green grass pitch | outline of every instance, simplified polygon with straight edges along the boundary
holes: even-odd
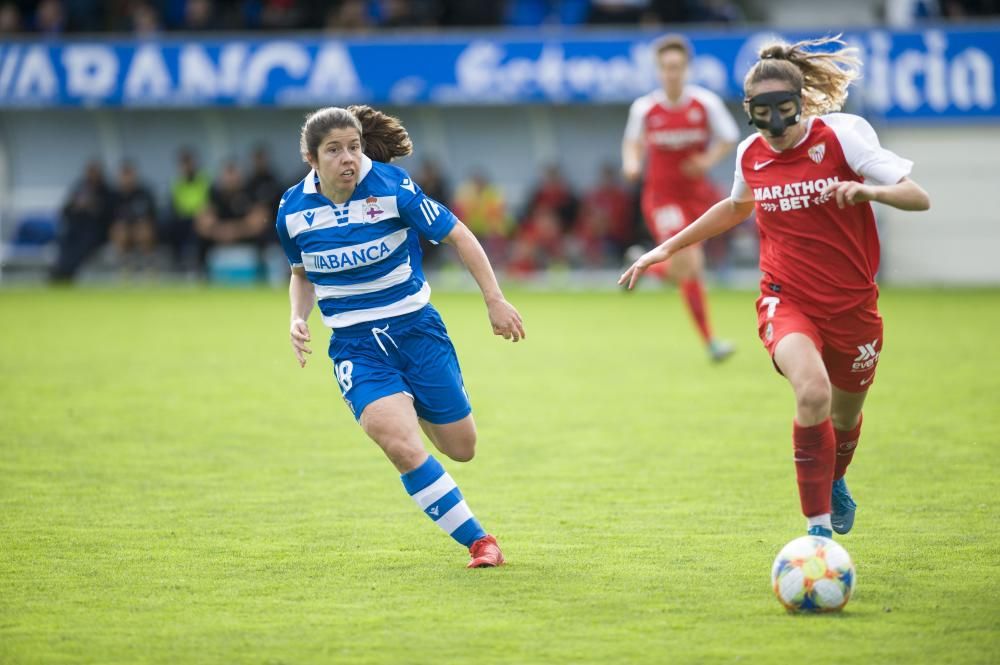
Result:
[[[498,536],[511,564],[501,569],[466,571],[467,554],[416,510],[388,462],[355,424],[336,389],[318,316],[312,319],[315,352],[305,370],[298,369],[287,340],[287,303],[281,291],[166,289],[0,291],[0,663],[795,663],[996,663],[1000,658],[1000,451],[1000,292],[994,290],[884,291],[887,339],[850,480],[860,507],[854,532],[839,539],[858,565],[857,592],[843,614],[826,616],[787,616],[769,590],[769,564],[782,545],[805,531],[798,509],[790,442],[792,396],[757,341],[751,292],[712,292],[714,326],[740,346],[730,363],[710,366],[674,293],[647,291],[631,294],[508,294],[524,315],[529,339],[514,346],[492,337],[480,299],[470,293],[434,295],[458,349],[481,435],[477,458],[467,465],[443,460],[483,524]]]

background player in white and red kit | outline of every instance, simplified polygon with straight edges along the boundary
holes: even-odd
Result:
[[[651,235],[657,243],[662,243],[698,218],[721,197],[707,175],[708,171],[735,146],[740,133],[733,118],[719,97],[707,89],[686,83],[691,52],[687,41],[679,35],[665,35],[652,45],[662,88],[634,100],[631,107],[622,146],[623,174],[630,182],[638,181],[643,175],[643,161],[645,165],[640,208]],[[676,282],[701,336],[714,360],[722,360],[732,352],[732,346],[713,337],[703,284],[704,255],[700,245],[694,244],[675,254],[668,264],[653,270],[661,277],[668,276]]]
[[[796,399],[793,445],[801,505],[812,535],[846,533],[853,525],[856,506],[843,479],[860,436],[862,406],[874,377],[883,341],[882,320],[877,309],[879,246],[871,200],[904,210],[927,210],[929,195],[908,177],[912,163],[881,147],[873,128],[859,116],[838,113],[861,63],[837,38],[766,47],[745,79],[746,111],[759,132],[741,143],[737,152],[735,180],[731,196],[718,203],[693,224],[636,261],[619,279],[630,286],[647,267],[670,258],[680,249],[733,228],[755,209],[761,242],[761,296],[757,301],[759,334],[776,367],[790,383]]]

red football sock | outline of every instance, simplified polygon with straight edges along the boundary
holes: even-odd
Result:
[[[702,283],[700,279],[690,279],[680,282],[679,287],[687,304],[689,310],[703,340],[707,344],[712,338],[711,330],[709,325],[705,295]]]
[[[836,440],[832,420],[828,419],[818,425],[807,427],[794,423],[793,435],[794,457],[802,511],[806,517],[813,517],[831,512],[831,495],[836,452]]]
[[[834,481],[842,478],[846,473],[847,467],[851,462],[858,443],[863,419],[863,413],[859,418],[857,425],[852,429],[848,431],[835,430],[836,440],[836,456],[834,476]]]

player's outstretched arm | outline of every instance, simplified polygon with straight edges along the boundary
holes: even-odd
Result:
[[[624,177],[627,182],[634,183],[640,180],[642,173],[643,151],[644,149],[641,141],[626,137],[623,139],[622,148],[622,172]]]
[[[483,295],[494,334],[516,342],[526,337],[522,320],[519,313],[504,297],[488,258],[480,243],[472,233],[462,222],[458,221],[454,227],[444,239],[445,242],[454,246],[461,260],[476,281]]]
[[[307,344],[311,339],[307,321],[314,304],[315,296],[314,286],[306,276],[304,268],[295,266],[292,270],[289,288],[289,294],[291,309],[290,340],[300,367],[304,367],[306,363],[306,354],[312,354]]]
[[[713,206],[694,222],[682,231],[643,255],[622,274],[618,281],[619,285],[627,285],[630,290],[641,274],[652,265],[667,260],[678,251],[688,246],[718,235],[737,225],[748,217],[753,208],[753,202],[736,202],[727,197]]]
[[[870,185],[853,181],[838,182],[832,189],[832,193],[836,198],[838,207],[843,208],[847,205],[852,205],[869,201],[874,201],[907,211],[921,211],[928,210],[930,206],[929,196],[925,190],[914,181],[905,177],[897,183],[890,185]]]

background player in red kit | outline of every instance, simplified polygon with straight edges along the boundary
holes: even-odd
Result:
[[[928,210],[929,195],[908,177],[912,163],[881,147],[873,128],[861,117],[838,113],[861,63],[837,38],[764,47],[745,80],[745,109],[759,131],[738,147],[732,196],[716,204],[691,226],[638,259],[619,279],[631,287],[645,268],[669,258],[680,249],[726,231],[755,211],[761,240],[761,295],[757,302],[759,333],[777,368],[789,381],[796,397],[793,441],[800,500],[811,534],[829,536],[851,530],[857,508],[843,478],[860,436],[862,405],[873,380],[882,346],[882,321],[877,309],[879,246],[871,200],[904,210]],[[840,47],[836,52],[818,52],[809,49]]]
[[[644,155],[646,168],[641,197],[642,214],[655,242],[662,243],[699,217],[721,197],[706,174],[718,161],[732,150],[739,138],[737,125],[721,99],[709,90],[685,83],[691,52],[687,41],[679,35],[666,35],[654,43],[653,47],[662,88],[639,98],[632,104],[622,146],[623,172],[627,180],[634,182],[641,178]],[[699,332],[714,360],[722,360],[732,353],[732,346],[714,338],[711,330],[703,284],[704,255],[700,245],[696,244],[678,252],[659,271],[661,277],[666,274],[677,283]]]

